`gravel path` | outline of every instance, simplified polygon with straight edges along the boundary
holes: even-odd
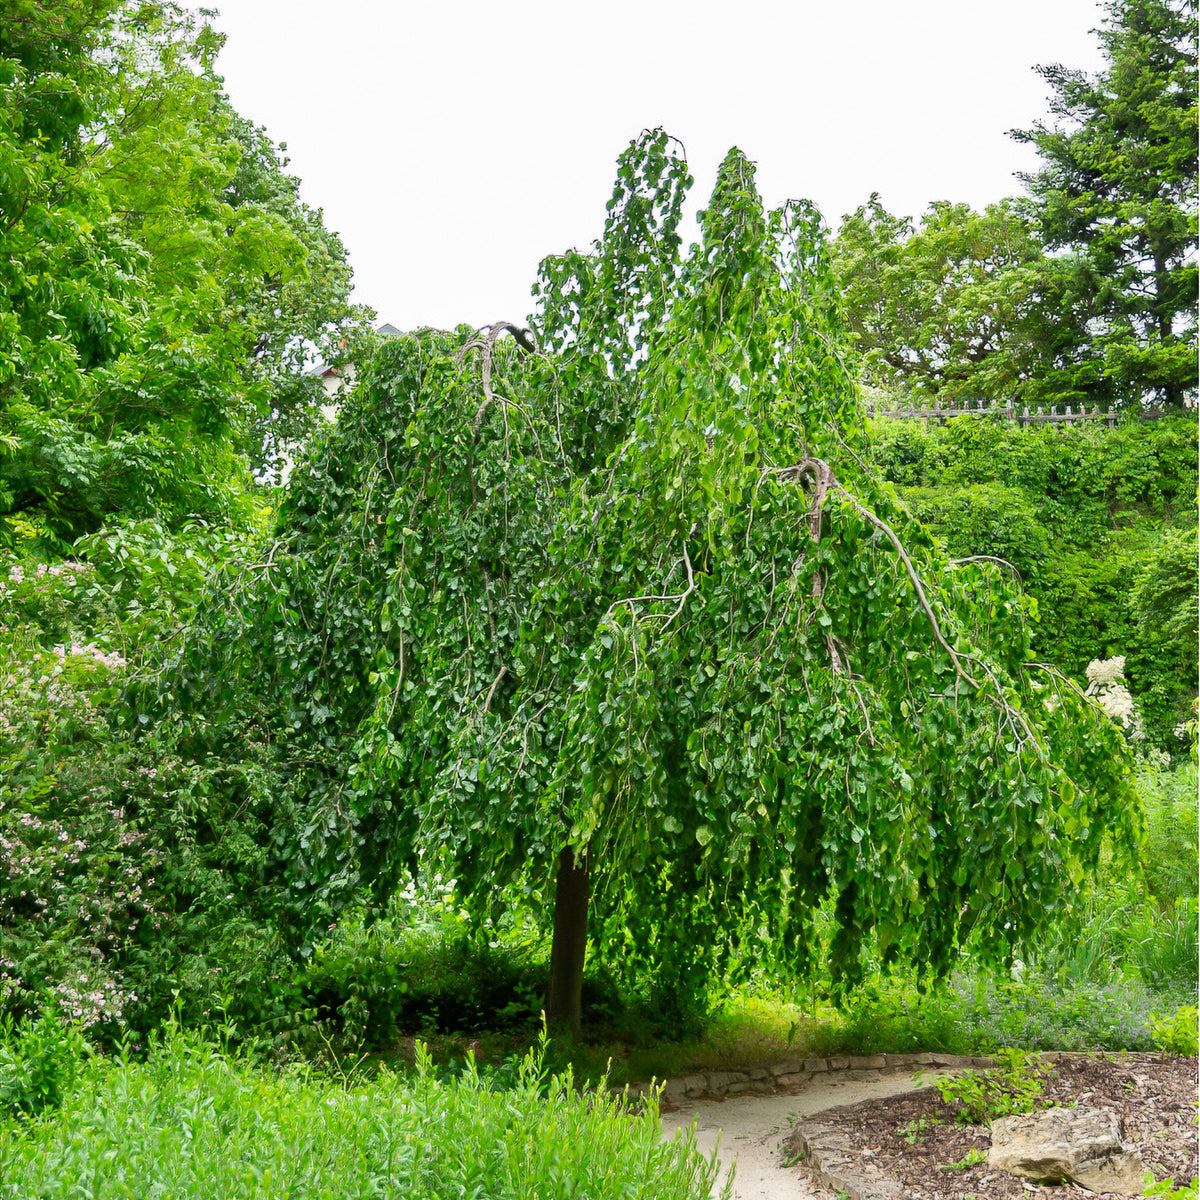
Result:
[[[661,1117],[665,1137],[695,1121],[699,1148],[707,1155],[719,1144],[719,1157],[725,1169],[736,1162],[734,1193],[736,1200],[823,1200],[832,1194],[824,1189],[815,1190],[798,1166],[784,1167],[781,1144],[798,1119],[832,1108],[915,1091],[911,1074],[897,1074],[870,1080],[846,1079],[837,1073],[814,1079],[793,1094],[743,1095],[719,1099],[686,1100]]]

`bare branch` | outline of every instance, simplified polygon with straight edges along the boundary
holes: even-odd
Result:
[[[951,565],[958,565],[985,562],[992,562],[1010,570],[1019,582],[1023,584],[1023,580],[1017,568],[1010,562],[1000,557],[986,554],[982,555],[976,555],[950,560]]]
[[[497,689],[502,681],[506,676],[508,672],[507,666],[502,664],[491,685],[487,693],[483,709],[484,713],[490,712],[490,708]]]
[[[477,436],[487,410],[495,399],[491,384],[493,355],[496,342],[502,332],[509,332],[525,353],[538,353],[530,331],[509,321],[499,321],[488,327],[482,338],[474,338],[463,345],[455,355],[455,362],[461,366],[470,350],[478,349],[481,353],[481,367],[484,397],[472,421],[471,434],[473,440]]]
[[[606,619],[620,605],[629,605],[632,613],[637,616],[634,605],[641,603],[656,602],[678,601],[675,611],[669,615],[660,613],[654,614],[646,614],[643,619],[664,619],[668,625],[681,613],[687,599],[695,588],[693,567],[689,556],[685,538],[682,549],[688,584],[687,588],[681,594],[653,594],[624,598],[616,601],[610,606],[605,615]]]
[[[890,526],[867,508],[839,483],[833,480],[830,486],[846,499],[853,507],[873,525],[884,533],[891,542],[904,566],[918,600],[925,612],[936,640],[949,655],[957,675],[972,687],[978,688],[980,684],[964,670],[961,664],[961,657],[950,645],[942,633],[938,620],[928,599],[915,566],[896,533]]]

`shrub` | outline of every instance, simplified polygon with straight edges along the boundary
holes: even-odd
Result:
[[[1198,1008],[1195,1004],[1179,1006],[1171,1016],[1152,1014],[1151,1029],[1156,1047],[1167,1053],[1182,1056],[1195,1056],[1200,1050],[1200,1034],[1198,1030]]]
[[[286,866],[271,837],[287,826],[287,786],[275,764],[275,747],[247,722],[216,740],[201,718],[186,726],[166,712],[153,718],[137,704],[139,643],[167,635],[196,593],[203,566],[187,537],[172,543],[159,527],[105,533],[91,549],[97,565],[20,563],[0,568],[0,844],[0,1011],[18,1017],[35,1014],[48,1003],[99,1039],[119,1040],[132,1025],[144,1032],[175,1003],[193,1021],[238,1014],[247,1026],[280,1018],[280,1003],[272,980],[286,960],[274,925],[288,893]]]
[[[530,946],[518,944],[494,945],[451,918],[434,927],[427,924],[401,925],[393,918],[367,926],[361,914],[350,914],[340,922],[327,941],[316,944],[310,961],[298,970],[295,983],[317,1015],[334,1024],[346,1048],[383,1049],[391,1046],[399,1033],[425,1030],[468,1032],[532,1026],[543,1004],[547,974],[545,959]]]
[[[83,1066],[86,1044],[78,1023],[64,1022],[52,1004],[35,1020],[15,1023],[9,1013],[0,1019],[0,1114],[32,1116],[58,1106],[73,1086]]]
[[[1148,760],[1139,768],[1137,786],[1146,808],[1147,835],[1142,854],[1147,888],[1160,904],[1166,908],[1180,900],[1195,900],[1197,875],[1200,868],[1198,857],[1198,794],[1197,763],[1185,760],[1171,767],[1163,766],[1158,760]]]
[[[491,1200],[564,1200],[570,1196],[603,1197],[653,1195],[658,1200],[689,1200],[710,1194],[717,1164],[700,1156],[690,1131],[664,1143],[653,1097],[635,1114],[606,1090],[578,1092],[570,1072],[548,1075],[535,1052],[525,1058],[504,1090],[469,1067],[457,1077],[441,1080],[424,1053],[419,1054],[414,1077],[402,1079],[383,1070],[370,1085],[350,1079],[328,1080],[307,1072],[264,1073],[175,1028],[153,1046],[145,1064],[125,1060],[92,1071],[66,1100],[55,1121],[0,1129],[0,1197],[60,1198],[119,1193],[133,1200],[169,1195],[205,1200],[248,1200],[266,1195],[487,1197]]]
[[[986,1124],[998,1118],[1032,1111],[1044,1089],[1045,1072],[1030,1060],[1027,1053],[1019,1049],[1007,1048],[997,1052],[998,1065],[982,1072],[965,1070],[956,1075],[937,1078],[934,1083],[943,1100],[958,1106],[956,1120],[961,1124]]]
[[[1130,422],[1111,429],[1090,423],[1061,428],[1022,428],[1010,422],[964,417],[928,427],[913,421],[872,421],[873,458],[877,466],[955,557],[994,553],[1015,563],[1042,617],[1033,639],[1039,656],[1080,678],[1088,661],[1126,652],[1130,686],[1144,714],[1147,734],[1158,745],[1169,745],[1196,692],[1196,533],[1195,514],[1197,423],[1193,413],[1144,424]]]

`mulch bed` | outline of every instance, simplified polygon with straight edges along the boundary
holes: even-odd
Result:
[[[1035,1186],[983,1163],[952,1171],[946,1166],[964,1161],[972,1150],[986,1155],[990,1142],[988,1127],[954,1125],[956,1104],[943,1102],[935,1088],[915,1093],[827,1110],[819,1115],[821,1124],[833,1126],[884,1175],[897,1181],[906,1200],[1003,1200],[1040,1194],[1060,1197],[1097,1195],[1075,1186]],[[1177,1187],[1198,1175],[1197,1121],[1197,1059],[1127,1053],[1118,1055],[1064,1055],[1046,1065],[1048,1077],[1042,1099],[1043,1103],[1113,1109],[1121,1118],[1128,1150],[1138,1150],[1156,1179],[1173,1176]]]

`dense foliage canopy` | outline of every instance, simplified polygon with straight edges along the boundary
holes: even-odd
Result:
[[[918,228],[873,204],[848,219],[831,251],[809,205],[763,212],[746,157],[731,150],[687,252],[678,225],[690,178],[680,150],[661,132],[643,134],[622,158],[601,241],[542,262],[532,327],[414,331],[361,354],[345,256],[264,132],[232,111],[212,67],[220,36],[174,4],[14,2],[0,33],[0,536],[12,546],[0,575],[0,1010],[25,1013],[52,1002],[96,1029],[156,1019],[176,1000],[201,1020],[240,989],[244,1013],[263,1025],[294,1012],[279,980],[369,888],[378,911],[408,868],[446,869],[477,921],[515,899],[555,916],[551,1013],[576,1021],[585,938],[615,973],[676,1015],[726,971],[831,972],[836,993],[878,958],[943,974],[968,941],[991,964],[1063,910],[1109,838],[1119,860],[1139,831],[1125,734],[1064,678],[1098,656],[1124,653],[1151,735],[1163,742],[1194,687],[1194,423],[1179,417],[1155,430],[1037,435],[974,419],[922,434],[865,423],[841,315],[843,293],[869,382],[936,395],[1098,396],[1116,380],[1081,255],[1050,254],[1011,206],[934,205]],[[318,428],[308,356],[343,344],[360,369],[335,428]],[[279,455],[312,434],[278,511],[261,484]]]
[[[1197,383],[1197,11],[1194,0],[1113,0],[1099,35],[1108,65],[1097,77],[1056,64],[1039,68],[1052,90],[1053,124],[1039,122],[1014,136],[1035,145],[1044,165],[1028,177],[1034,215],[1048,249],[1071,252],[1062,261],[1065,274],[1085,275],[1093,321],[1080,352],[1103,360],[1103,373],[1117,399],[1139,404],[1151,397],[1176,406]]]
[[[6,6],[0,52],[0,537],[35,534],[61,551],[112,515],[238,518],[253,470],[265,468],[286,442],[313,428],[318,387],[302,371],[305,355],[336,346],[356,317],[348,302],[350,272],[341,243],[298,198],[298,185],[267,135],[232,111],[212,67],[221,39],[206,22],[170,3],[73,2],[51,5],[22,1]]]
[[[889,214],[876,197],[843,220],[831,249],[849,326],[859,357],[862,383],[885,394],[903,393],[913,399],[936,399],[949,404],[989,397],[1029,405],[1089,400],[1098,369],[1094,361],[1079,361],[1076,351],[1085,338],[1086,307],[1075,283],[1047,255],[1035,232],[1009,200],[990,205],[980,214],[964,204],[933,203],[917,227],[911,219]]]
[[[1031,635],[1036,653],[1081,680],[1090,660],[1117,655],[1128,657],[1127,675],[1137,696],[1147,736],[1158,745],[1179,746],[1173,730],[1187,717],[1196,692],[1197,548],[1196,536],[1197,424],[1194,414],[1181,414],[1154,422],[1130,420],[1113,429],[1097,424],[1022,429],[1013,423],[961,416],[942,426],[883,420],[872,423],[872,458],[915,515],[939,537],[950,555],[996,555],[1012,565],[1039,611]]]

